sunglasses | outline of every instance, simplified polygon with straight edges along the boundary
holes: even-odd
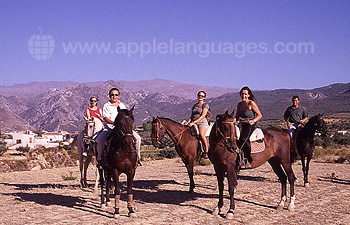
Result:
[[[119,94],[110,94],[110,96],[119,96]]]
[[[89,102],[97,102],[97,100],[92,100]]]
[[[203,97],[204,99],[205,95],[198,95],[198,97]]]

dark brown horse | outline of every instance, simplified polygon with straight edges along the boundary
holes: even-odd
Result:
[[[152,134],[151,132],[152,143],[154,147],[158,148],[158,144],[163,138],[167,133],[174,143],[175,144],[175,148],[185,165],[187,169],[190,181],[190,185],[189,192],[193,193],[195,186],[193,175],[194,160],[200,155],[197,151],[199,143],[196,137],[191,135],[189,127],[183,125],[170,119],[166,118],[158,118],[160,117],[154,118],[153,116],[152,127]]]
[[[325,121],[322,119],[323,113],[322,115],[318,114],[310,118],[303,128],[300,129],[296,134],[296,143],[297,149],[296,147],[297,152],[300,156],[301,157],[302,169],[304,177],[304,185],[305,187],[309,185],[308,177],[309,165],[315,148],[315,144],[314,137],[316,132],[321,133],[321,136],[324,137],[327,135],[327,129]],[[306,165],[305,162],[305,157],[306,159]]]
[[[118,114],[116,118],[114,123],[115,127],[111,133],[111,138],[108,142],[107,151],[107,156],[108,164],[105,168],[107,174],[106,181],[107,179],[106,196],[106,202],[109,202],[109,191],[111,184],[111,178],[113,178],[115,190],[115,200],[114,215],[119,213],[120,188],[119,187],[119,177],[121,173],[125,173],[127,177],[127,192],[128,196],[127,205],[129,211],[129,215],[134,214],[133,198],[132,187],[133,183],[133,179],[135,175],[137,158],[136,148],[133,136],[133,128],[134,116],[133,112],[134,108],[133,106],[131,110],[124,109],[120,109],[118,106]],[[105,204],[104,203],[103,186],[103,179],[100,179],[102,183],[101,184],[101,205]]]
[[[219,192],[219,201],[217,206],[212,213],[218,215],[223,205],[223,198],[224,178],[226,172],[227,174],[230,199],[230,208],[226,215],[226,218],[231,219],[233,218],[233,211],[235,207],[234,200],[234,189],[237,183],[238,158],[235,150],[237,149],[236,138],[236,132],[234,126],[234,111],[230,115],[227,110],[224,114],[216,116],[216,121],[212,129],[209,137],[210,145],[208,156],[214,166],[218,182]],[[288,134],[279,128],[271,128],[263,129],[264,136],[265,148],[264,152],[256,153],[252,153],[253,160],[251,163],[252,168],[258,167],[268,161],[281,182],[282,188],[281,200],[277,208],[278,209],[283,209],[286,199],[287,177],[290,184],[290,190],[291,200],[288,208],[292,210],[294,206],[295,197],[294,192],[294,174],[291,167],[290,154],[290,139]]]

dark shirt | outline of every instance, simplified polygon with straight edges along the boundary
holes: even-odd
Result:
[[[197,102],[192,108],[192,113],[191,117],[192,121],[194,121],[199,118],[202,114],[204,108],[207,108],[209,111],[209,105],[206,103],[201,104],[203,105],[198,106]]]
[[[309,117],[309,116],[304,106],[299,105],[299,107],[297,108],[293,108],[293,106],[288,107],[285,112],[284,114],[284,118],[290,122],[293,123],[300,123],[300,119],[301,120],[305,118]]]

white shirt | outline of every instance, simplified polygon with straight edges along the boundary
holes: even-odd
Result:
[[[104,104],[103,109],[103,116],[104,118],[107,117],[113,121],[114,121],[118,114],[118,109],[117,111],[118,106],[119,106],[120,109],[126,109],[126,106],[118,100],[119,104],[120,105],[116,106],[114,105],[109,101],[108,102]],[[106,123],[109,128],[112,129],[114,128],[114,125],[109,123]]]

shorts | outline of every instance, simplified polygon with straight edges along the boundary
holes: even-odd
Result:
[[[199,128],[209,128],[209,126],[206,118],[203,119],[199,122],[196,123]]]

